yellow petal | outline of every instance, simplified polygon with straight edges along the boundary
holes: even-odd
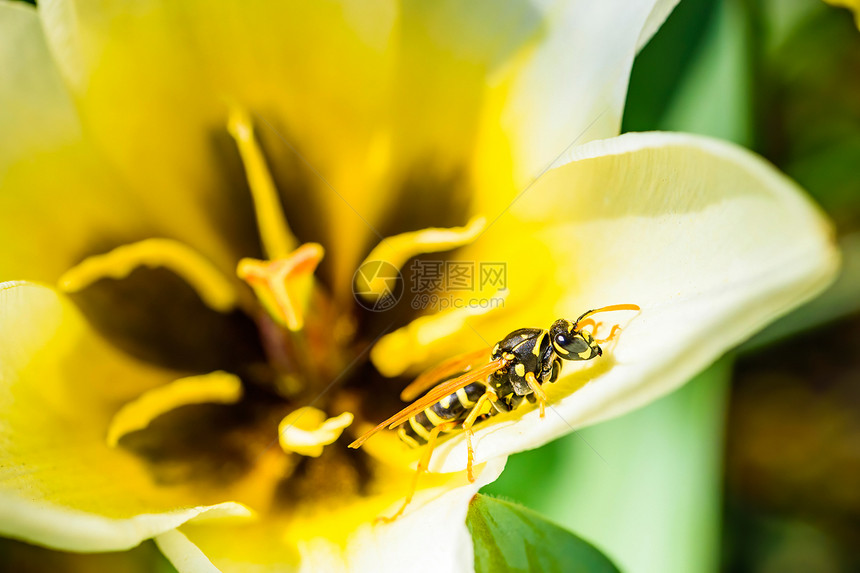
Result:
[[[353,414],[345,412],[336,417],[326,418],[326,413],[314,407],[304,407],[293,411],[280,422],[278,430],[279,443],[286,453],[293,452],[312,457],[319,457],[322,453],[324,446],[334,443],[342,433],[353,421]]]
[[[174,566],[178,571],[185,573],[221,573],[199,548],[191,543],[185,535],[178,530],[171,530],[159,535],[156,541],[159,548],[165,556],[170,556]],[[290,562],[285,559],[281,559],[279,563]]]
[[[121,246],[108,253],[89,257],[64,273],[59,282],[60,288],[66,292],[76,292],[103,278],[123,279],[139,266],[158,267],[166,267],[184,279],[210,308],[220,312],[229,312],[236,306],[238,298],[238,288],[223,273],[204,257],[182,243],[168,239],[149,239],[135,243]]]
[[[375,223],[386,203],[378,198],[385,186],[367,174],[369,143],[378,137],[381,114],[389,107],[386,50],[396,11],[392,0],[352,3],[191,2],[178,3],[149,0],[131,6],[121,2],[94,4],[72,0],[47,0],[38,6],[53,54],[78,103],[88,131],[158,219],[174,231],[170,234],[222,262],[221,245],[247,245],[248,225],[252,207],[240,160],[225,127],[232,108],[240,106],[261,119],[257,134],[279,190],[286,194],[288,219],[294,206],[307,210],[309,185],[325,206],[315,223],[317,238],[325,222],[338,221],[324,231],[327,244],[337,236],[356,239],[342,245],[352,255],[352,274],[370,229],[362,218]],[[122,102],[122,113],[116,113],[116,102]]]
[[[124,356],[91,330],[75,307],[62,296],[47,288],[26,283],[5,283],[0,286],[0,534],[60,549],[83,551],[106,551],[133,547],[141,541],[203,514],[248,514],[243,506],[210,498],[188,488],[160,486],[138,458],[120,448],[110,448],[104,440],[114,412],[141,393],[172,380],[177,374],[150,367]]]
[[[471,219],[466,226],[443,229],[439,228],[429,228],[384,238],[366,257],[360,268],[370,263],[386,263],[399,270],[409,259],[419,254],[446,251],[469,243],[479,236],[486,224],[486,218],[478,216]],[[359,273],[355,291],[365,298],[381,297],[389,294],[390,290],[387,280],[375,276],[370,280],[363,280],[363,275]]]
[[[224,124],[231,108],[239,105],[254,117],[260,144],[294,230],[312,229],[310,237],[330,247],[332,274],[340,296],[350,297],[350,278],[370,245],[392,230],[383,227],[390,204],[421,205],[413,197],[450,199],[472,190],[476,147],[490,141],[493,160],[506,155],[507,139],[519,137],[494,102],[485,114],[485,103],[505,98],[491,88],[509,59],[534,52],[555,10],[540,11],[529,4],[504,6],[490,2],[464,7],[455,3],[399,4],[391,0],[318,2],[180,2],[104,3],[97,5],[71,0],[44,0],[39,7],[54,55],[80,106],[88,130],[161,221],[177,228],[175,236],[221,261],[211,244],[220,240],[232,244],[245,228],[235,212],[250,212],[250,200],[241,201],[246,185],[235,150],[226,151]],[[603,44],[587,45],[586,55],[615,45],[621,35],[631,33],[635,42],[641,30],[626,25]],[[416,210],[417,228],[438,225],[444,213]],[[581,86],[588,77],[572,65],[561,82]],[[584,55],[576,61],[589,70],[601,67],[600,58]],[[549,54],[550,61],[576,53],[567,44]],[[502,33],[487,34],[485,24],[490,18]],[[579,37],[553,25],[554,36]],[[598,99],[583,88],[574,94]],[[306,215],[311,200],[318,216]],[[117,101],[123,102],[123,114],[114,113]],[[612,68],[612,77],[627,73]]]
[[[242,396],[242,381],[235,375],[221,371],[217,371],[207,374],[182,378],[150,390],[123,406],[114,416],[108,428],[107,441],[110,446],[116,446],[122,436],[132,432],[146,428],[153,419],[178,407],[191,404],[210,403],[236,403]]]
[[[0,2],[0,134],[0,187],[0,241],[5,246],[0,262],[0,280],[31,279],[52,282],[67,268],[81,259],[94,244],[107,239],[134,236],[146,228],[147,222],[138,202],[124,192],[125,186],[104,163],[92,145],[86,142],[72,101],[52,61],[34,8],[19,2]]]
[[[468,306],[446,310],[417,318],[406,326],[382,337],[371,350],[371,359],[378,370],[385,376],[392,377],[400,375],[415,366],[425,364],[431,357],[440,355],[440,346],[445,349],[449,340],[455,336],[459,343],[464,338],[471,339],[465,348],[473,349],[492,345],[481,339],[480,334],[470,335],[469,318],[486,314],[499,309],[502,305],[486,306]],[[504,297],[497,292],[499,301],[504,302]]]
[[[465,248],[464,257],[506,257],[512,276],[527,266],[542,279],[533,291],[525,295],[512,286],[509,300],[526,298],[520,305],[506,305],[506,312],[475,318],[472,326],[491,342],[513,329],[527,325],[547,327],[557,317],[575,317],[585,310],[609,304],[634,303],[642,307],[641,314],[625,323],[616,345],[592,363],[564,366],[560,381],[547,389],[551,408],[542,420],[534,410],[498,418],[477,432],[477,458],[535,447],[574,428],[622,414],[671,391],[726,351],[769,322],[817,293],[832,280],[839,261],[830,225],[796,185],[758,157],[736,146],[703,137],[666,133],[642,133],[594,142],[572,152],[566,163],[553,170],[475,245]],[[550,256],[536,260],[528,249],[504,238],[514,227],[547,247]],[[455,439],[440,445],[442,467],[460,467],[466,457],[461,439]],[[445,458],[454,447],[457,455]]]
[[[158,235],[177,239],[208,255],[222,268],[232,268],[240,248],[253,248],[253,236],[249,233],[251,221],[236,214],[250,212],[250,197],[245,187],[238,162],[225,161],[224,157],[235,157],[226,128],[227,108],[212,89],[193,48],[187,42],[186,22],[179,4],[150,2],[131,6],[48,0],[37,7],[52,55],[73,97],[86,132],[159,228]],[[234,166],[232,173],[218,172],[217,164]],[[117,102],[122,102],[122,111],[118,113]]]
[[[180,573],[241,572],[247,571],[274,572],[294,570],[310,573],[320,571],[351,571],[357,573],[401,573],[405,571],[442,571],[456,573],[474,571],[472,540],[465,525],[468,503],[480,487],[496,479],[504,467],[504,460],[497,460],[481,468],[476,483],[469,483],[461,473],[420,492],[412,511],[390,524],[370,525],[380,506],[377,502],[356,501],[339,504],[337,511],[321,512],[309,518],[274,518],[254,524],[230,525],[211,523],[190,523],[155,538],[158,546]],[[433,560],[416,560],[416,548],[430,542],[433,546]]]

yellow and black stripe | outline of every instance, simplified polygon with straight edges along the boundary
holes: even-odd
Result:
[[[411,447],[419,447],[427,442],[433,428],[447,422],[465,420],[472,408],[486,391],[486,386],[480,382],[474,382],[443,398],[412,417],[401,425],[397,430],[399,438]]]

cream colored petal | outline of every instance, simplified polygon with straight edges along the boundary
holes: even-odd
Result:
[[[0,534],[55,548],[79,551],[108,551],[133,547],[139,542],[203,514],[232,515],[248,514],[246,509],[238,504],[203,498],[190,488],[159,486],[138,458],[120,448],[110,448],[104,440],[110,420],[119,407],[148,389],[166,383],[177,374],[152,368],[125,357],[91,331],[77,310],[66,298],[47,288],[28,283],[0,283]]]
[[[511,300],[521,297],[519,306],[506,308],[503,322],[473,324],[490,341],[519,326],[547,326],[558,317],[573,318],[588,309],[616,303],[637,303],[643,310],[622,332],[616,347],[608,346],[604,358],[580,365],[566,364],[561,381],[548,388],[551,407],[542,421],[536,411],[497,420],[478,431],[478,459],[534,447],[576,428],[624,413],[674,389],[727,350],[775,318],[816,294],[832,280],[839,261],[829,224],[795,184],[758,157],[736,146],[703,137],[665,133],[642,133],[591,143],[570,153],[568,163],[553,170],[483,238],[484,250],[477,244],[463,257],[507,257],[509,276],[528,268],[539,280],[528,293],[511,284]],[[514,227],[547,247],[547,256],[537,259],[520,245],[502,240]],[[463,467],[465,453],[462,440],[452,440],[439,447],[445,468]],[[472,340],[473,333],[465,332],[460,340]]]
[[[35,9],[20,2],[0,2],[0,161],[0,241],[4,246],[0,264],[0,280],[29,279],[52,281],[100,242],[126,238],[142,232],[146,224],[138,203],[124,192],[124,186],[99,157],[98,153],[84,140],[75,109],[49,54]]]
[[[616,0],[596,2],[588,0],[548,0],[539,3],[542,20],[541,34],[532,50],[513,62],[509,71],[497,80],[506,94],[501,113],[503,130],[510,140],[514,174],[513,182],[517,192],[547,167],[567,146],[618,135],[632,62],[638,50],[657,29],[677,2],[656,0]]]
[[[462,474],[449,482],[423,492],[411,511],[391,524],[370,525],[374,517],[373,506],[343,504],[337,510],[319,518],[314,531],[329,533],[329,538],[318,535],[305,539],[282,534],[291,528],[287,517],[243,525],[226,525],[215,523],[190,523],[156,538],[159,547],[181,573],[284,572],[350,571],[356,573],[400,573],[404,571],[435,573],[442,571],[454,573],[474,571],[472,541],[465,524],[468,503],[480,487],[496,479],[503,469],[505,460],[498,459],[484,467],[475,483],[470,484]],[[432,558],[416,558],[429,543],[433,545]],[[357,512],[365,517],[357,527],[350,517]],[[304,528],[294,524],[295,531],[300,533]],[[344,532],[344,527],[354,528]]]

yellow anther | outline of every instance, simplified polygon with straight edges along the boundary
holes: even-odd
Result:
[[[300,331],[304,325],[304,310],[309,300],[313,285],[313,273],[325,253],[323,247],[315,243],[306,243],[285,257],[271,261],[262,261],[248,258],[240,260],[237,270],[238,276],[249,284],[268,313],[278,322],[292,331]]]
[[[260,236],[267,256],[272,259],[283,258],[295,248],[298,242],[290,230],[285,217],[278,193],[262,152],[255,137],[251,119],[245,110],[235,107],[231,112],[228,121],[228,130],[236,142],[245,168],[246,176],[252,194]]]
[[[481,216],[472,218],[464,227],[444,228],[429,228],[388,237],[381,241],[370,253],[365,259],[362,265],[378,261],[387,263],[399,269],[412,257],[420,254],[427,253],[445,251],[471,243],[479,236],[486,226],[486,219]],[[388,293],[390,286],[385,277],[370,280],[367,285],[362,285],[357,290],[363,297],[371,299],[377,296],[382,296]]]
[[[324,446],[334,443],[342,433],[353,421],[354,417],[350,412],[345,412],[336,417],[326,418],[326,413],[314,407],[304,407],[294,411],[284,418],[279,425],[279,443],[285,452],[293,452],[312,457],[321,456]]]
[[[130,244],[121,246],[105,254],[89,257],[68,271],[59,279],[58,287],[65,292],[77,292],[103,278],[121,279],[129,275],[132,271],[141,266],[167,268],[181,277],[196,291],[205,304],[219,312],[229,312],[237,305],[238,291],[237,286],[212,263],[194,249],[175,240],[158,238],[153,238]]]
[[[467,328],[466,323],[468,318],[485,314],[501,306],[467,306],[460,308],[454,308],[431,315],[419,317],[407,325],[381,338],[371,350],[370,359],[379,372],[387,377],[399,376],[415,365],[423,364],[431,357],[433,348],[439,342]],[[497,297],[501,298],[507,291],[498,291]]]
[[[114,415],[108,427],[107,442],[111,447],[116,446],[122,437],[132,432],[146,428],[155,418],[179,407],[192,404],[211,403],[233,404],[239,401],[242,395],[242,385],[240,379],[234,375],[223,371],[216,371],[207,374],[181,378],[162,386],[149,390],[133,401],[126,404]]]

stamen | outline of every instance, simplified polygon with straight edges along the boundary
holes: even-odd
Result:
[[[107,253],[89,257],[65,273],[59,280],[59,288],[66,292],[77,292],[103,278],[123,279],[140,266],[167,268],[181,277],[195,290],[206,305],[219,312],[230,312],[238,303],[238,290],[233,282],[200,253],[188,246],[172,239],[154,238],[121,246]]]
[[[292,412],[282,420],[279,426],[279,442],[285,452],[293,452],[312,457],[319,457],[322,453],[324,446],[334,443],[348,426],[352,423],[354,418],[352,413],[345,412],[336,417],[326,419],[326,413],[314,407],[303,407]]]
[[[115,414],[108,427],[107,442],[111,447],[115,447],[122,437],[132,432],[146,428],[155,418],[179,407],[192,404],[211,403],[233,404],[239,401],[242,395],[242,385],[238,376],[222,371],[216,371],[206,374],[182,378],[165,385],[154,388],[146,392],[133,401],[126,404]]]
[[[276,188],[262,152],[254,135],[253,125],[249,116],[245,110],[235,107],[230,113],[228,121],[228,130],[236,142],[245,168],[247,180],[252,194],[260,236],[267,256],[272,259],[282,258],[288,255],[298,243],[288,226]]]
[[[431,315],[419,317],[407,325],[383,337],[375,344],[370,353],[371,361],[380,373],[387,377],[399,376],[413,366],[425,363],[431,356],[434,345],[466,327],[467,318],[486,314],[502,305],[483,308],[478,306],[469,306],[447,310]],[[495,296],[500,298],[508,292],[500,290]]]
[[[256,295],[272,318],[292,331],[300,331],[304,325],[304,310],[309,300],[313,286],[313,273],[324,255],[324,248],[316,243],[306,243],[284,257],[271,261],[263,261],[247,258],[240,260],[237,269],[238,276],[252,287]]]
[[[486,226],[486,218],[479,216],[471,219],[466,226],[450,228],[430,228],[401,234],[385,238],[369,253],[361,265],[375,261],[384,261],[399,269],[412,257],[419,254],[445,251],[471,243],[479,236]],[[388,293],[389,284],[382,278],[377,280],[371,280],[368,285],[362,285],[360,291],[363,297],[370,298]]]

